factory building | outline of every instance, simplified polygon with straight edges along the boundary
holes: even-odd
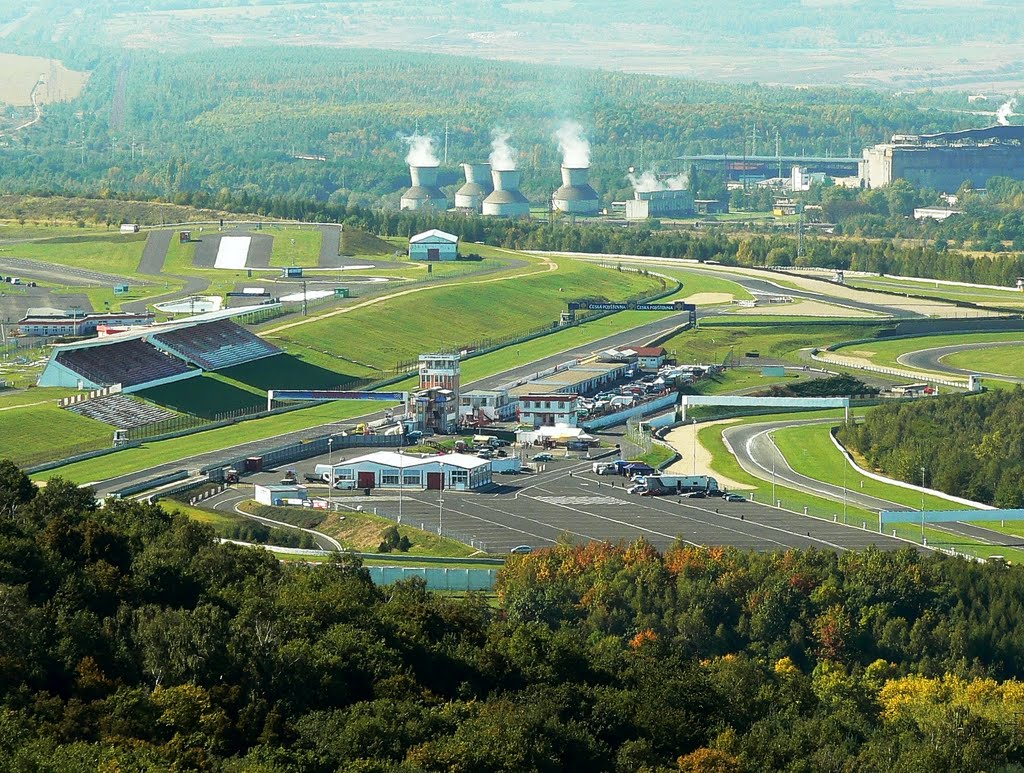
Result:
[[[448,200],[444,193],[437,187],[438,173],[438,166],[410,166],[410,173],[412,186],[402,195],[400,202],[400,209],[414,211],[419,210],[446,211],[448,207]]]
[[[409,256],[412,261],[453,261],[458,259],[458,236],[434,229],[410,237],[409,244]]]
[[[963,183],[969,181],[976,187],[983,188],[991,177],[1001,176],[1024,180],[1024,126],[994,126],[984,129],[975,129],[929,135],[894,135],[891,142],[865,149],[860,165],[861,184],[865,187],[880,188],[902,178],[915,186],[950,192],[958,190]]]
[[[484,200],[493,192],[494,188],[491,172],[491,167],[489,163],[463,163],[466,182],[455,194],[455,208],[461,211],[477,213],[481,212]]]
[[[589,183],[589,167],[574,168],[561,166],[562,186],[555,191],[552,198],[552,208],[568,214],[585,215],[598,215],[600,208],[599,196]]]
[[[523,217],[529,215],[529,202],[519,189],[521,174],[518,170],[492,170],[493,191],[482,201],[482,214],[486,216],[507,217]]]
[[[694,214],[694,197],[689,190],[636,191],[634,199],[625,201],[625,215],[628,220],[641,220],[650,218],[673,217],[686,217]]]

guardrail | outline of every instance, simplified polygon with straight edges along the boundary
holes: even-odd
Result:
[[[812,360],[828,364],[894,376],[914,381],[922,381],[962,389],[969,390],[969,379],[953,380],[940,377],[925,372],[904,370],[863,363],[855,363],[811,353]]]

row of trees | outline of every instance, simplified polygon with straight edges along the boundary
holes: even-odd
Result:
[[[843,442],[863,455],[873,467],[902,480],[920,483],[923,469],[927,485],[947,493],[1006,508],[1024,507],[1024,389],[1019,387],[1013,390],[999,390],[972,397],[953,395],[921,401],[887,403],[871,411],[862,423],[841,428],[839,437]]]
[[[118,501],[97,508],[92,492],[55,478],[39,491],[10,462],[0,462],[0,769],[71,772],[98,770],[349,771],[746,771],[1009,770],[1024,763],[1020,734],[1024,695],[1024,573],[905,551],[753,553],[680,544],[661,555],[648,545],[564,544],[510,561],[500,574],[497,603],[429,594],[417,581],[376,588],[358,562],[343,558],[318,567],[282,565],[263,551],[218,543],[209,528],[145,503]]]

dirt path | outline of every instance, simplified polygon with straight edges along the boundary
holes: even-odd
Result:
[[[685,424],[669,432],[665,439],[683,458],[670,465],[666,472],[679,475],[692,474],[694,467],[692,456],[696,451],[696,468],[698,474],[713,474],[721,487],[731,490],[740,489],[748,490],[755,487],[734,481],[714,471],[712,464],[712,454],[699,441],[699,433],[694,447],[694,433],[708,426],[735,424],[740,419],[726,419],[707,423]]]
[[[463,282],[449,282],[412,288],[406,290],[379,296],[357,304],[338,309],[316,316],[311,316],[261,332],[261,336],[270,336],[292,328],[344,314],[389,300],[422,292],[449,287],[487,284],[505,281],[516,280],[535,275],[558,270],[558,264],[547,257],[539,257],[544,267],[537,270],[515,275]],[[516,254],[507,249],[501,251]]]

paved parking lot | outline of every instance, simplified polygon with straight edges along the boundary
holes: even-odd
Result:
[[[679,538],[692,545],[729,545],[744,549],[769,550],[797,547],[835,550],[862,549],[872,544],[884,549],[907,547],[910,543],[875,533],[777,509],[755,502],[730,503],[718,498],[641,497],[627,494],[623,477],[592,475],[590,460],[557,459],[544,464],[541,472],[516,475],[495,474],[495,485],[482,492],[374,490],[368,497],[359,492],[336,492],[335,497],[351,506],[402,516],[403,522],[435,532],[439,526],[483,544],[489,552],[502,553],[518,545],[551,546],[564,534],[574,540],[631,541],[641,537],[664,550]],[[281,474],[269,472],[246,480],[276,483]],[[299,474],[314,467],[315,459],[297,465]]]

